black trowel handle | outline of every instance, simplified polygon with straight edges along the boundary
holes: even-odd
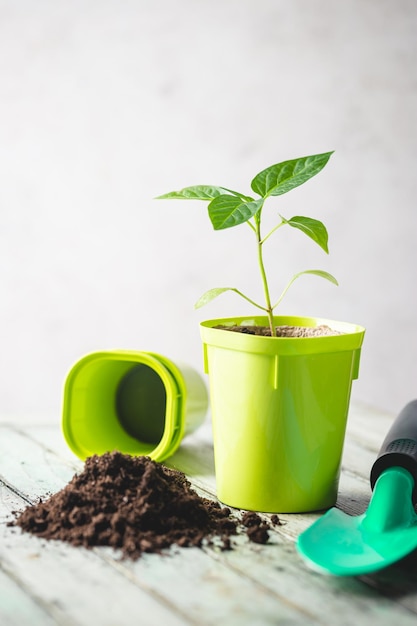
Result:
[[[409,471],[414,479],[415,485],[413,493],[413,503],[417,504],[417,400],[414,400],[405,406],[396,419],[390,429],[383,443],[377,458],[371,470],[370,480],[372,489],[381,473],[391,467],[402,467]]]

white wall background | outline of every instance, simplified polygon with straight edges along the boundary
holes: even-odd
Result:
[[[359,380],[354,385],[353,398],[395,412],[417,395],[416,264],[417,67],[417,6],[414,0],[218,0],[0,0],[0,409],[3,414],[60,413],[62,386],[70,366],[88,351],[117,348],[157,351],[203,370],[198,320],[224,315],[254,313],[232,293],[196,313],[192,306],[201,293],[212,286],[235,286],[258,298],[261,294],[250,230],[245,226],[215,234],[208,219],[205,204],[154,201],[156,195],[188,185],[202,183],[223,185],[249,192],[250,179],[264,167],[283,160],[329,150],[337,151],[324,171],[302,187],[270,203],[286,217],[301,213],[323,220],[330,231],[330,257],[294,229],[285,237],[281,230],[269,245],[269,271],[277,293],[297,270],[320,267],[337,275],[339,288],[314,277],[303,277],[294,286],[278,312],[324,316],[362,324],[367,328]]]

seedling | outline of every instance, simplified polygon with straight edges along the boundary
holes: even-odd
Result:
[[[253,305],[267,314],[272,337],[276,335],[273,317],[274,311],[280,303],[294,281],[304,274],[312,274],[323,278],[337,285],[337,280],[330,274],[322,270],[310,269],[299,272],[292,277],[276,301],[272,300],[264,262],[263,251],[264,245],[274,232],[286,225],[300,230],[317,244],[328,254],[328,231],[321,221],[306,216],[295,216],[288,219],[279,214],[280,221],[265,235],[262,234],[261,223],[265,201],[271,196],[279,196],[303,184],[323,169],[333,152],[329,152],[281,162],[271,166],[258,173],[251,182],[251,189],[258,197],[249,196],[223,187],[200,185],[188,187],[159,196],[158,199],[182,199],[207,201],[209,217],[215,230],[221,230],[245,223],[252,229],[256,240],[257,256],[265,300],[263,304],[259,304],[236,288],[232,287],[212,288],[202,295],[195,305],[196,309],[208,303],[221,294],[227,291],[233,291]]]

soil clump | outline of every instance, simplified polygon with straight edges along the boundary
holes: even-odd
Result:
[[[232,536],[244,532],[252,542],[267,543],[270,526],[281,524],[277,515],[271,517],[271,525],[254,512],[243,513],[241,522],[234,516],[229,508],[220,506],[217,502],[198,496],[183,473],[166,467],[146,457],[134,457],[116,451],[90,457],[86,460],[83,471],[75,476],[62,490],[46,499],[26,508],[9,524],[45,539],[61,540],[76,546],[91,548],[95,546],[110,546],[121,551],[123,558],[137,559],[145,552],[160,553],[174,544],[180,547],[201,546],[206,543],[219,545],[222,550],[232,549]]]

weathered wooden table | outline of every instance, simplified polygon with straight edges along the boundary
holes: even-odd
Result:
[[[210,548],[174,549],[164,556],[148,554],[136,562],[121,561],[118,554],[107,548],[87,550],[58,542],[41,540],[6,525],[12,512],[62,488],[82,465],[71,453],[62,438],[59,421],[1,418],[0,424],[0,626],[81,625],[122,626],[136,624],[145,626],[218,624],[248,626],[276,624],[383,625],[415,625],[417,621],[417,555],[413,554],[399,563],[376,574],[355,578],[324,576],[308,569],[295,550],[294,540],[319,514],[281,515],[283,524],[275,530],[268,545],[252,544],[243,535],[237,549],[225,552]],[[365,510],[370,499],[369,470],[394,416],[352,405],[350,412],[338,506],[349,514],[359,514]],[[201,495],[215,497],[215,484],[210,423],[208,421],[196,434],[184,440],[180,449],[167,464],[185,472]]]

